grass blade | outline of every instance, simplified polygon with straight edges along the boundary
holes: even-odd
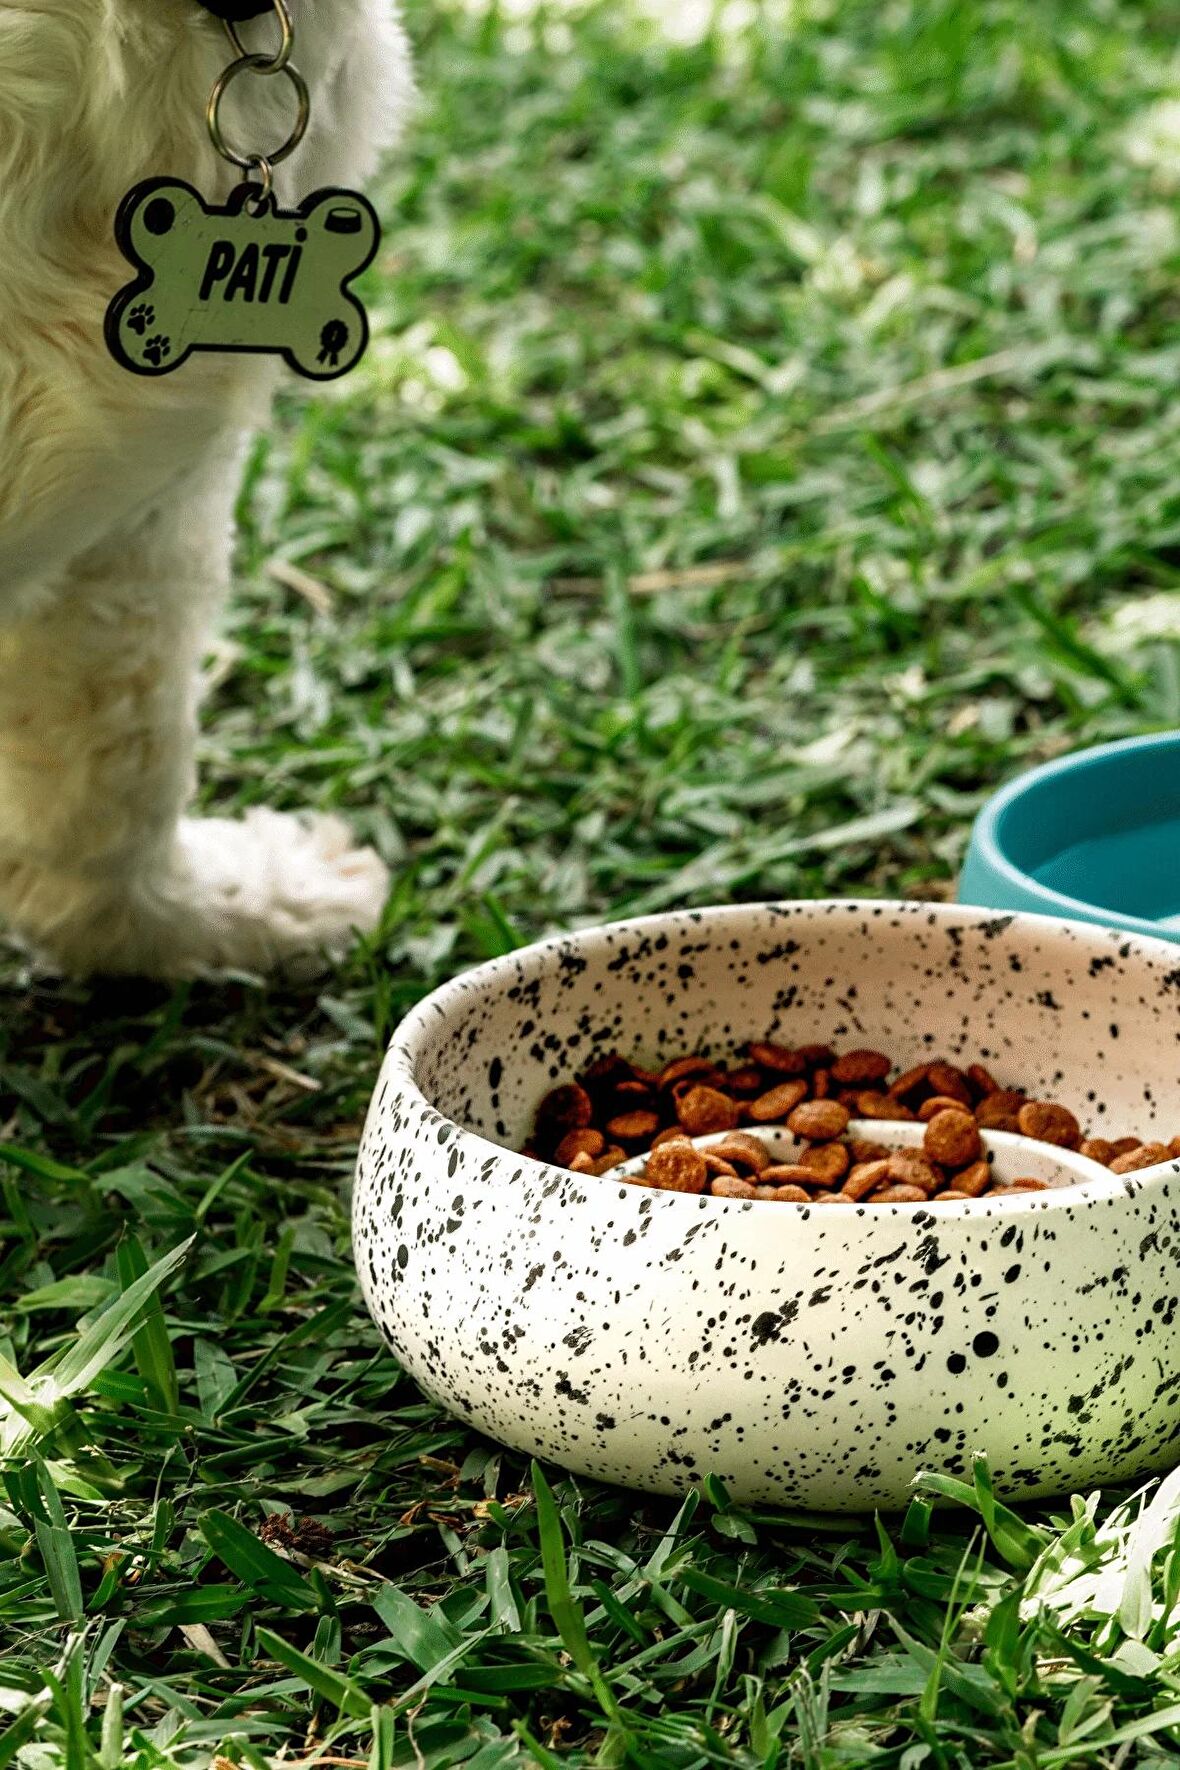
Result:
[[[741,1589],[693,1567],[684,1567],[676,1574],[677,1579],[691,1590],[724,1608],[730,1608],[751,1619],[778,1628],[800,1628],[816,1622],[819,1613],[815,1601],[802,1594],[783,1590],[760,1590],[753,1592]]]
[[[230,1571],[262,1598],[287,1610],[306,1612],[319,1608],[315,1591],[296,1569],[233,1517],[218,1509],[211,1509],[200,1515],[200,1530],[213,1552]]]
[[[616,1726],[622,1719],[616,1701],[601,1675],[597,1661],[590,1647],[582,1612],[571,1593],[562,1526],[553,1495],[541,1466],[534,1460],[531,1465],[531,1479],[537,1507],[538,1527],[547,1604],[565,1647],[578,1670],[588,1679],[604,1711]]]
[[[132,1338],[157,1291],[183,1264],[192,1242],[190,1237],[158,1260],[145,1272],[134,1280],[89,1327],[85,1329],[62,1355],[34,1374],[39,1399],[57,1401],[81,1393],[94,1377],[117,1358]]]
[[[309,1689],[339,1712],[357,1719],[368,1718],[371,1707],[370,1700],[353,1680],[297,1649],[268,1628],[260,1626],[256,1631],[259,1646],[269,1655],[306,1684]]]
[[[131,1337],[131,1346],[136,1368],[153,1393],[157,1405],[164,1413],[175,1414],[179,1405],[179,1391],[174,1357],[158,1290],[148,1296],[141,1309],[140,1324]],[[150,1271],[147,1257],[137,1237],[129,1234],[120,1242],[116,1256],[120,1285],[124,1296],[134,1283],[145,1278]]]

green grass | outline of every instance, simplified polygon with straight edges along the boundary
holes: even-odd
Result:
[[[1165,145],[1180,13],[1164,0],[808,0],[754,9],[760,23],[677,47],[615,0],[517,22],[416,0],[424,112],[383,186],[388,245],[371,285],[377,336],[368,367],[316,400],[292,390],[254,454],[243,493],[239,588],[208,711],[203,778],[210,803],[338,806],[381,846],[398,874],[386,930],[318,993],[238,983],[181,990],[55,985],[7,963],[0,1045],[0,1770],[233,1764],[766,1766],[884,1770],[1160,1766],[1180,1759],[1180,1562],[1175,1497],[1096,1496],[1016,1517],[994,1499],[986,1473],[882,1526],[737,1509],[713,1483],[678,1507],[538,1471],[438,1414],[401,1375],[361,1313],[348,1254],[346,1184],[381,1047],[402,1009],[442,976],[555,926],[683,902],[824,892],[946,894],[980,799],[1014,770],[1075,744],[1180,723],[1179,143]],[[155,1265],[192,1240],[181,1269]]]

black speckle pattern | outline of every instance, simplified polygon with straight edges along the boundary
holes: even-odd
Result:
[[[678,913],[559,938],[481,967],[427,998],[400,1027],[382,1070],[361,1145],[354,1206],[354,1245],[365,1299],[391,1347],[428,1394],[487,1434],[598,1478],[671,1493],[714,1471],[737,1499],[849,1511],[902,1505],[918,1468],[964,1475],[976,1450],[986,1451],[1004,1493],[1029,1497],[1157,1472],[1180,1456],[1180,1163],[1095,1181],[1073,1191],[922,1207],[792,1206],[665,1194],[568,1173],[514,1154],[543,1091],[614,1046],[649,1064],[690,1049],[725,1054],[749,1037],[883,1046],[903,1065],[937,1054],[978,1060],[1075,1109],[1096,1134],[1180,1134],[1180,1007],[1174,946],[1042,918],[918,904],[814,902]]]

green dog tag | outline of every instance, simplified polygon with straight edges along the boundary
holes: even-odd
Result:
[[[207,206],[197,191],[182,181],[155,177],[132,187],[121,203],[115,223],[116,240],[138,275],[115,295],[106,313],[105,334],[110,353],[127,369],[141,375],[163,375],[179,367],[193,351],[276,353],[301,375],[321,381],[340,377],[357,363],[368,342],[367,314],[348,286],[375,257],[381,235],[377,217],[366,197],[348,190],[326,189],[313,193],[294,210],[284,210],[248,182],[237,186],[223,206]]]

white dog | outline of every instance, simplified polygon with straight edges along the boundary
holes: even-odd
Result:
[[[254,811],[241,820],[189,817],[198,676],[212,621],[228,584],[232,507],[247,435],[264,417],[278,371],[270,358],[197,355],[171,375],[145,380],[117,366],[103,346],[103,309],[131,273],[113,240],[112,219],[125,189],[150,174],[178,176],[220,201],[241,177],[212,151],[203,117],[207,95],[232,54],[222,26],[198,0],[0,0],[0,916],[41,954],[71,973],[130,972],[173,977],[227,966],[261,970],[333,947],[379,920],[388,881],[376,854],[354,846],[338,820]],[[294,61],[312,88],[309,134],[277,178],[280,201],[365,179],[408,111],[412,85],[408,47],[389,0],[289,0],[297,31]],[[294,110],[286,79],[245,76],[236,82],[226,116],[245,149],[283,141]],[[273,13],[239,27],[249,46],[271,54],[279,38]]]

